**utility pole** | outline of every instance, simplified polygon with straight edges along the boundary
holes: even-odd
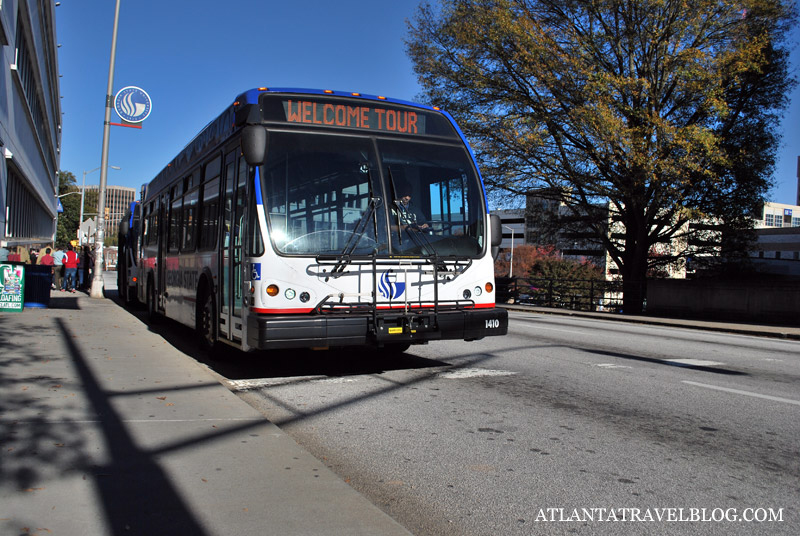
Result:
[[[103,251],[105,220],[104,216],[108,166],[108,150],[109,146],[111,113],[113,105],[113,85],[118,27],[121,0],[116,0],[115,16],[113,28],[108,82],[105,107],[101,163],[101,173],[99,189],[97,228],[95,243],[95,260],[92,284],[90,294],[91,298],[103,298]]]
[[[514,238],[515,232],[513,228],[506,225],[502,226],[511,231],[511,252],[509,272],[509,278],[513,278],[513,265],[514,243]]]

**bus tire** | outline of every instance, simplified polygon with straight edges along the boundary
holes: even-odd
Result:
[[[117,273],[117,282],[118,294],[123,304],[124,305],[128,305],[128,300],[127,291],[125,290],[126,270],[124,262],[118,262]]]
[[[217,341],[218,335],[216,318],[217,318],[215,298],[213,293],[204,286],[198,296],[198,309],[196,317],[196,330],[198,334],[198,339],[203,350],[209,352],[213,352],[218,345]]]
[[[126,306],[132,305],[131,289],[128,285],[128,275],[127,266],[123,263],[118,264],[118,292],[122,303]]]
[[[149,323],[155,323],[158,319],[158,314],[156,302],[155,289],[154,284],[151,277],[151,279],[148,279],[146,301],[147,299],[147,315]]]

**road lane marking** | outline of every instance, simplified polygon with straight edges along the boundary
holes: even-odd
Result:
[[[796,400],[772,396],[741,390],[728,388],[690,381],[685,381],[684,379],[683,383],[709,389],[758,398],[785,403],[796,405],[800,406],[800,401]]]
[[[516,375],[516,372],[501,370],[496,370],[473,368],[465,368],[442,372],[437,375],[438,377],[448,379],[463,379],[492,376],[491,377]]]
[[[705,360],[687,358],[685,359],[665,359],[662,361],[669,363],[673,363],[683,365],[704,367],[708,367],[719,366],[725,365],[725,363]]]
[[[605,364],[600,364],[594,365],[601,368],[604,368],[611,369],[616,368],[621,368],[630,369],[634,367],[624,365],[620,365],[608,363],[603,363]]]
[[[298,377],[268,378],[263,378],[239,380],[226,380],[225,382],[232,391],[238,391],[255,390],[268,387],[290,386],[295,384],[308,383],[328,379],[324,376],[300,376]]]

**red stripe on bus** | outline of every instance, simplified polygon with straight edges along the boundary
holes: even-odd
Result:
[[[308,314],[314,311],[314,309],[268,309],[251,307],[250,311],[254,313],[265,314]],[[488,303],[486,304],[476,304],[467,308],[483,309],[486,308],[495,308],[495,303]],[[390,306],[378,307],[379,310],[406,309],[404,305]],[[410,307],[410,309],[432,309],[433,305]],[[343,306],[339,309],[345,310],[350,308],[347,306]],[[338,308],[333,307],[334,310]]]
[[[265,314],[306,314],[311,313],[314,309],[268,309],[251,307],[250,310],[251,312]]]

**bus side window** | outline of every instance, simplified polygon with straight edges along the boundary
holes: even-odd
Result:
[[[172,201],[169,214],[169,229],[168,227],[169,238],[167,250],[171,252],[177,252],[179,248],[182,228],[181,221],[183,198],[181,197]]]
[[[183,237],[181,247],[181,251],[194,251],[196,244],[197,228],[198,202],[199,190],[195,189],[184,197],[183,217]]]
[[[212,181],[204,184],[203,188],[201,212],[200,249],[205,250],[212,249],[216,246],[217,240],[219,216],[219,194],[220,180],[217,178]]]

